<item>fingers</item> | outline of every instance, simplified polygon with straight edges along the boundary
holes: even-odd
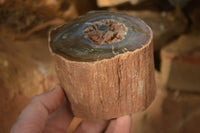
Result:
[[[96,121],[84,120],[75,131],[74,133],[101,133],[105,128],[107,124],[107,121],[101,120],[103,121]]]
[[[127,115],[128,116],[123,116],[118,118],[114,120],[111,120],[110,124],[107,129],[106,133],[130,133],[131,131],[131,117]]]
[[[45,133],[55,133],[57,132],[62,133],[66,133],[67,129],[69,126],[69,125],[73,118],[73,115],[71,111],[68,106],[69,106],[69,103],[66,99],[65,101],[62,105],[57,111],[52,114],[51,115],[45,127],[44,132]]]
[[[41,133],[43,130],[50,114],[51,113],[55,111],[63,103],[64,99],[64,93],[62,89],[58,86],[55,86],[57,87],[53,90],[47,93],[34,97],[28,105],[22,112],[19,117],[17,122],[13,127],[11,131],[11,133]]]
[[[106,131],[106,133],[130,133],[131,131],[131,117],[127,115],[128,116],[123,116],[111,121]],[[101,133],[106,127],[108,123],[108,121],[95,121],[97,122],[93,121],[86,120],[82,122],[79,127],[78,127],[74,133]]]

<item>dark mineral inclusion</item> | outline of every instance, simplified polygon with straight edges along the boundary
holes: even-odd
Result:
[[[133,51],[140,48],[144,45],[149,42],[150,38],[150,28],[142,21],[138,19],[128,15],[110,12],[98,11],[94,11],[88,13],[73,20],[61,26],[55,30],[51,31],[51,38],[50,45],[52,52],[62,56],[67,59],[75,61],[86,61],[90,62],[110,58],[128,51]]]

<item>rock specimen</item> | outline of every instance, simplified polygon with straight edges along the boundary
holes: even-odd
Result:
[[[162,77],[166,86],[170,89],[177,90],[193,92],[200,92],[200,42],[200,34],[195,33],[195,34],[182,35],[179,39],[173,42],[169,45],[163,48],[161,52],[161,56],[162,62],[161,67]]]
[[[152,30],[142,21],[127,15],[109,12],[90,12],[85,15],[78,18],[53,30],[50,35],[50,49],[55,59],[56,66],[56,70],[62,86],[64,89],[68,97],[71,104],[72,110],[75,116],[86,119],[91,119],[95,120],[100,119],[109,119],[136,112],[142,111],[146,109],[154,99],[155,91],[154,67],[153,58]]]
[[[161,12],[161,13],[153,11],[144,10],[142,11],[119,11],[122,12],[127,13],[127,14],[141,19],[150,26],[153,32],[154,38],[153,37],[154,47],[154,51],[159,51],[162,47],[166,45],[175,38],[181,34],[186,30],[187,26],[187,21],[185,17],[184,16],[180,17],[176,17],[173,12]],[[174,30],[175,29],[177,30]]]

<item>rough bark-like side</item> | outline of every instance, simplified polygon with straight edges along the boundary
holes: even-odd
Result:
[[[94,62],[79,62],[68,60],[58,55],[54,55],[56,63],[56,69],[58,76],[71,104],[72,110],[75,116],[80,117],[86,119],[109,119],[136,112],[142,111],[146,109],[150,104],[154,98],[155,92],[154,66],[153,61],[153,47],[152,43],[150,43],[137,50],[118,55],[112,58]]]

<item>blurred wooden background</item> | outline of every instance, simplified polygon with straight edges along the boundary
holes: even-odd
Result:
[[[8,133],[12,125],[16,120],[21,111],[33,96],[47,91],[53,88],[55,84],[59,83],[54,70],[54,65],[47,46],[48,40],[48,33],[49,29],[55,26],[69,21],[91,10],[104,10],[116,12],[122,12],[142,19],[151,27],[154,33],[155,72],[156,73],[157,89],[158,89],[156,99],[146,111],[133,115],[132,133],[200,133],[200,128],[199,124],[200,120],[200,25],[200,0],[33,0],[0,0],[0,99],[0,133]]]

